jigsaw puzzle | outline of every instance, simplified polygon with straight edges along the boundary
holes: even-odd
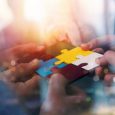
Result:
[[[57,61],[59,61],[55,58],[53,58],[47,61],[41,61],[40,66],[40,67],[36,72],[42,77],[46,77],[51,74],[52,74],[52,73],[51,69],[56,66],[53,64]],[[62,68],[67,65],[63,63],[58,65],[57,64],[57,68]]]
[[[89,72],[84,69],[82,69],[82,66],[84,66],[88,64],[84,64],[77,66],[76,66],[72,64],[68,64],[68,65],[64,67],[59,69],[57,68],[53,68],[52,71],[54,73],[62,73],[60,74],[65,75],[63,76],[67,78],[66,79],[70,80],[68,81],[73,81],[77,79],[77,80],[87,75],[88,73]]]
[[[59,55],[54,58],[51,59],[47,61],[42,61],[40,64],[40,68],[36,71],[40,76],[44,78],[49,76],[53,73],[57,72],[61,72],[67,79],[72,80],[78,79],[84,76],[91,70],[99,66],[100,65],[96,64],[95,60],[98,58],[103,56],[104,55],[91,51],[87,51],[83,50],[79,47],[78,47],[76,48],[75,48],[71,50],[69,50],[65,49],[60,52],[63,53]]]
[[[63,63],[70,64],[74,61],[77,60],[77,56],[81,55],[84,56],[89,56],[87,55],[94,53],[91,51],[85,51],[80,48],[80,47],[76,47],[78,48],[75,48],[71,50],[69,50],[65,49],[60,52],[63,54],[59,54],[61,55],[54,57],[59,60],[58,61],[54,63],[57,65]]]
[[[76,57],[80,59],[73,62],[71,63],[77,66],[79,66],[79,65],[87,62],[87,65],[82,67],[83,69],[87,70],[91,70],[97,67],[98,66],[99,66],[95,61],[96,59],[102,57],[103,55],[95,52],[87,56],[83,56],[81,55]]]

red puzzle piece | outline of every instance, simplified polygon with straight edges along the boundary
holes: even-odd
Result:
[[[88,73],[88,71],[81,68],[81,66],[85,66],[84,65],[76,66],[72,64],[69,64],[63,68],[60,69],[54,68],[52,70],[53,73],[57,73],[57,72],[62,74],[70,81],[78,80],[79,79],[87,75]]]

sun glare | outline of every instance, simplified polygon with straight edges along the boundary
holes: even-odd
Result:
[[[64,30],[66,29],[69,22],[70,17],[69,6],[69,2],[66,1],[68,0],[25,0],[25,17],[28,21],[29,20],[36,22],[39,25],[40,31],[44,37],[51,36],[51,34],[54,34],[53,31]]]
[[[42,20],[43,22],[43,20],[45,17],[44,18],[45,14],[45,9],[42,4],[43,4],[42,1],[43,0],[25,0],[25,15],[26,19],[35,21],[40,23]]]

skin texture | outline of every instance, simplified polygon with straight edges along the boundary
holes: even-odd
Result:
[[[38,86],[38,82],[39,78],[38,76],[34,76],[35,69],[38,67],[38,62],[39,61],[35,60],[29,63],[21,64],[20,64],[7,70],[0,73],[0,80],[1,80],[7,83],[10,87],[11,88],[20,96],[26,96],[32,93],[33,90]]]
[[[51,50],[54,49],[54,45],[57,49],[60,48],[60,45],[58,45],[60,42],[61,46],[65,47],[67,46],[63,45],[66,41],[68,43],[66,38],[64,38],[60,40],[56,40],[54,44],[53,42],[49,47],[47,43],[43,45],[39,45],[34,43],[28,43],[20,45],[16,45],[15,47],[12,47],[8,49],[4,50],[0,52],[0,67],[1,72],[0,75],[0,79],[3,80],[8,83],[11,88],[15,89],[16,92],[20,95],[28,95],[27,89],[31,89],[30,92],[31,94],[32,89],[36,87],[38,87],[38,79],[41,77],[34,75],[35,71],[39,66],[39,60],[41,60],[41,59],[45,61],[54,57],[51,55],[56,55],[53,53],[57,50],[53,51]],[[47,54],[51,53],[50,54],[50,55]]]
[[[48,92],[48,93],[45,100],[42,105],[40,115],[60,115],[58,114],[63,115],[75,115],[79,113],[79,109],[78,109],[81,105],[81,103],[85,105],[85,100],[86,96],[83,91],[82,92],[79,88],[73,87],[70,88],[70,87],[67,88],[67,86],[69,82],[65,77],[60,74],[56,74],[52,75],[52,76],[49,81]],[[66,88],[68,89],[69,93],[67,92]]]
[[[35,71],[39,66],[39,59],[42,58],[42,55],[45,55],[45,50],[43,46],[38,46],[35,44],[23,44],[25,45],[20,45],[6,50],[2,51],[0,57],[0,63],[2,68],[4,68],[0,73],[0,80],[2,80],[8,84],[19,96],[26,96],[33,93],[31,92],[38,87],[38,82],[40,77],[36,75],[35,76]]]
[[[114,38],[114,36],[107,36],[103,38],[103,40],[98,39],[94,39],[94,40],[87,42],[89,43],[83,44],[80,46],[85,50],[91,50],[95,51],[99,53],[104,53],[103,57],[96,60],[96,62],[101,66],[95,69],[97,70],[95,70],[97,75],[99,75],[101,77],[103,76],[105,80],[105,82],[107,85],[111,85],[111,83],[113,80],[113,79],[115,76],[114,72],[111,72],[111,70],[109,70],[108,66],[112,66],[115,67],[115,63],[114,56],[115,58],[115,53],[114,49],[110,50],[108,49],[105,53],[104,50],[102,48],[98,48],[105,44],[109,44]]]
[[[11,62],[14,61],[15,61],[16,65],[18,63],[27,63],[36,58],[40,59],[45,53],[45,47],[43,46],[37,46],[36,44],[32,43],[27,43],[29,44],[19,45],[15,46],[17,47],[10,48],[6,50],[0,52],[0,65],[6,67],[4,68],[9,68],[11,66]]]
[[[11,88],[15,90],[18,95],[22,96],[26,96],[33,93],[32,90],[36,88],[39,88],[39,84],[38,82],[40,78],[38,75],[35,75],[35,70],[38,69],[39,65],[39,60],[44,60],[44,61],[49,59],[53,57],[52,56],[47,54],[49,52],[45,50],[47,49],[48,51],[49,46],[44,45],[38,46],[37,44],[31,43],[27,43],[29,44],[18,45],[14,47],[8,49],[0,52],[0,65],[1,69],[0,76],[0,80],[4,80],[3,81],[8,83]],[[28,93],[28,89],[30,89],[29,91]],[[64,40],[60,41],[61,42]],[[51,53],[52,55],[52,50]]]

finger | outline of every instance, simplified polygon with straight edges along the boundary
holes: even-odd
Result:
[[[114,66],[115,64],[114,58],[115,56],[115,52],[111,51],[107,51],[104,55],[104,56],[96,60],[96,62],[100,65],[105,65],[109,64]]]
[[[42,46],[38,46],[38,45],[31,43],[28,44],[20,45],[5,51],[4,53],[7,57],[9,55],[8,59],[6,60],[9,61],[9,62],[13,60],[19,63],[22,62],[29,62],[29,61],[34,59],[35,58],[40,58],[44,55],[45,55],[46,50],[45,52],[45,46],[41,45]]]
[[[21,63],[26,63],[31,61],[32,60],[36,58],[41,59],[45,60],[43,59],[47,58],[46,56],[45,58],[46,52],[45,46],[39,46],[35,45],[33,48],[30,46],[28,47],[31,47],[31,50],[27,50],[30,48],[24,46],[22,47],[26,47],[24,49],[26,50],[22,52],[21,50],[18,54],[20,54],[15,56],[18,58],[18,61],[16,62]]]
[[[58,96],[59,97],[63,97],[64,94],[65,96],[66,91],[65,93],[65,88],[68,82],[65,78],[63,78],[65,77],[60,74],[54,74],[53,76],[52,74],[50,81],[49,82],[48,95],[49,97],[54,98]]]
[[[70,95],[74,95],[77,94],[75,95],[79,94],[83,94],[84,96],[84,91],[79,88],[75,86],[73,86],[73,83],[72,85],[68,85],[67,89],[67,93]]]
[[[23,64],[20,64],[4,72],[5,76],[10,80],[14,82],[21,81],[26,81],[27,79],[31,79],[30,78],[34,73],[37,68],[38,68],[39,64],[39,60],[35,60],[37,59],[33,60],[32,62]]]
[[[104,54],[105,58],[109,64],[114,65],[115,65],[115,59],[114,61],[115,57],[115,52],[113,51],[108,51]]]
[[[85,44],[81,44],[82,49],[87,50],[91,50],[96,48],[100,45],[100,41],[97,39],[93,39],[95,40],[92,40],[89,42]]]
[[[109,71],[107,67],[103,67],[99,66],[101,67],[96,68],[95,72],[97,76],[98,77],[102,80],[104,80],[105,75],[109,72]]]
[[[105,79],[103,80],[105,80],[105,84],[109,86],[112,84],[114,77],[115,79],[115,74],[114,74],[109,73],[105,75]]]
[[[40,80],[40,77],[36,76],[33,77],[29,80],[25,82],[25,86],[27,90],[28,89],[31,91],[37,87],[38,87],[39,83],[38,80]]]
[[[24,96],[31,95],[32,94],[33,96],[34,90],[38,88],[39,84],[38,85],[39,77],[37,76],[35,76],[29,80],[25,82],[21,82],[15,83],[13,88],[14,88],[19,96]],[[28,91],[28,89],[29,89],[29,90]]]
[[[101,66],[108,65],[108,63],[104,55],[103,57],[96,59],[96,63],[100,65]]]
[[[65,100],[70,101],[68,102],[73,104],[74,102],[74,104],[84,102],[86,99],[86,95],[84,93],[84,95],[81,93],[78,94],[73,96],[69,96],[65,98],[67,99]]]
[[[102,76],[103,74],[103,67],[100,66],[96,68],[95,72],[97,76]]]
[[[85,50],[90,50],[94,49],[103,45],[111,45],[107,42],[110,41],[108,42],[112,41],[113,38],[114,40],[114,36],[105,36],[103,37],[94,39],[89,42],[85,44],[82,44],[81,47]]]
[[[31,53],[38,51],[44,50],[44,46],[39,46],[33,43],[27,43],[29,44],[20,45],[15,47],[11,49],[10,48],[11,52],[16,53],[14,54],[18,56],[19,54],[19,56],[24,54]]]
[[[97,48],[92,51],[103,54],[104,52],[105,51],[101,48]]]
[[[69,103],[79,103],[85,100],[86,96],[86,95],[83,90],[82,90],[75,86],[70,86],[68,87],[69,93],[70,96],[67,96],[67,100],[71,102]]]

